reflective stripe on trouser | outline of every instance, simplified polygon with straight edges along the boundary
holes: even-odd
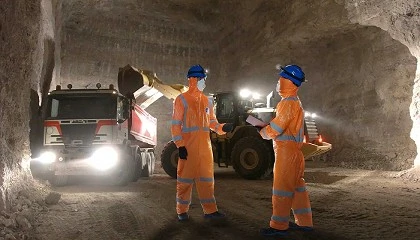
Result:
[[[187,160],[178,159],[177,176],[178,174],[177,183],[177,192],[176,196],[177,202],[176,209],[178,214],[183,213],[188,211],[191,200],[192,187],[195,182],[199,199],[205,214],[217,211],[216,201],[214,195],[213,157],[212,153],[211,144],[208,131],[201,131],[188,134],[183,134],[186,144],[186,148],[188,152]]]
[[[303,178],[304,170],[304,160],[303,155],[300,149],[301,144],[290,141],[274,141],[274,147],[276,159],[273,172],[274,177],[273,182],[273,193],[272,197],[273,211],[272,217],[270,223],[270,227],[281,230],[288,229],[290,214],[290,210],[293,209],[295,221],[298,225],[305,226],[313,226],[312,219],[312,215],[308,192],[306,191],[305,182]]]

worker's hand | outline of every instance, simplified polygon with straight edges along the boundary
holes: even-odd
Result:
[[[228,132],[232,132],[234,129],[234,125],[231,123],[225,123],[222,128],[222,132],[223,131],[227,133]]]
[[[179,156],[180,159],[187,160],[188,153],[187,152],[187,148],[186,150],[185,146],[180,147],[178,148]]]
[[[260,132],[263,128],[264,127],[256,126],[254,127],[256,128],[258,133],[260,133]]]

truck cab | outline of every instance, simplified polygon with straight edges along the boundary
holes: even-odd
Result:
[[[69,176],[92,175],[110,176],[111,182],[116,185],[124,185],[131,181],[136,180],[141,176],[149,176],[153,174],[154,164],[154,147],[156,143],[157,120],[134,103],[131,97],[122,95],[111,85],[106,89],[101,89],[101,85],[97,84],[97,89],[75,89],[69,84],[67,89],[63,89],[59,86],[48,94],[46,105],[46,110],[43,117],[44,122],[43,149],[38,161],[46,165],[51,183],[58,186],[66,184]]]
[[[53,91],[48,95],[47,106],[47,110],[44,117],[44,146],[63,146],[68,148],[81,147],[91,147],[92,145],[121,144],[128,138],[128,125],[126,121],[129,117],[129,100],[113,89],[81,90],[70,90],[57,90]]]

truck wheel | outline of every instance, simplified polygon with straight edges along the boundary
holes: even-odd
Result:
[[[124,157],[124,161],[118,167],[118,168],[112,177],[112,185],[119,186],[123,186],[127,185],[130,180],[133,179],[133,175],[135,174],[135,165],[131,158],[131,154],[125,154]]]
[[[144,156],[145,156],[146,160],[146,164],[142,170],[141,174],[141,177],[151,177],[153,174],[154,168],[152,164],[152,154],[150,152],[146,152]]]
[[[173,178],[177,179],[177,165],[179,156],[178,155],[178,150],[175,144],[171,141],[172,142],[167,143],[164,148],[161,155],[161,163],[162,167],[167,174]]]
[[[151,175],[153,175],[155,170],[156,158],[154,152],[149,152],[151,159]]]
[[[68,177],[70,176],[66,175],[52,175],[51,178],[51,182],[50,180],[51,185],[56,187],[63,186],[67,185],[68,181]]]
[[[271,152],[267,145],[263,139],[253,136],[251,137],[246,137],[239,140],[237,142],[234,146],[231,155],[231,159],[234,165],[235,171],[243,178],[252,180],[264,178],[269,171],[270,163],[272,160]]]
[[[132,182],[136,182],[140,177],[140,176],[142,169],[142,156],[140,151],[138,150],[137,150],[134,157],[134,165],[135,163],[133,178],[131,180]]]

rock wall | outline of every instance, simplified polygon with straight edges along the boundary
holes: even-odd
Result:
[[[348,6],[344,1],[318,1],[309,3],[305,1],[263,1],[259,3],[255,1],[253,5],[244,3],[240,4],[226,3],[224,16],[234,19],[232,25],[220,42],[222,68],[220,74],[224,78],[233,79],[232,89],[238,89],[244,86],[265,93],[274,90],[278,75],[274,65],[294,63],[302,66],[306,73],[308,82],[302,86],[299,94],[306,110],[315,112],[319,114],[318,126],[325,139],[333,144],[333,150],[328,155],[328,161],[340,166],[398,170],[410,168],[416,155],[416,148],[414,143],[409,137],[412,126],[409,111],[416,69],[416,59],[411,55],[413,42],[393,40],[397,28],[389,27],[395,32],[390,33],[375,27],[365,27],[355,24]],[[362,19],[370,19],[371,12],[358,13]],[[411,31],[417,27],[411,23],[401,28]],[[401,39],[417,34],[415,30],[404,35]],[[382,2],[368,6],[378,6],[381,10]],[[226,13],[233,12],[233,16]]]
[[[3,125],[0,129],[0,172],[0,190],[1,194],[0,209],[7,208],[16,198],[18,192],[23,189],[28,188],[32,178],[29,170],[30,148],[29,137],[31,112],[34,113],[39,106],[39,100],[45,84],[52,81],[54,67],[58,67],[54,63],[56,45],[54,33],[56,29],[54,16],[60,8],[60,1],[42,0],[34,1],[12,0],[3,0],[0,5],[0,52],[3,52],[0,56],[0,103],[0,121]]]
[[[184,6],[164,1],[126,1],[122,3],[118,1],[78,1],[70,0],[63,3],[64,23],[63,33],[61,83],[65,85],[70,82],[77,87],[88,87],[100,82],[104,85],[116,82],[119,68],[129,64],[138,68],[147,69],[156,72],[161,79],[169,83],[186,83],[185,73],[190,65],[200,63],[204,66],[208,66],[212,55],[215,55],[208,38],[208,33],[211,29],[200,16],[196,16],[195,12],[189,11]]]
[[[389,0],[383,1],[376,0],[372,1],[350,0],[345,2],[349,13],[349,19],[353,22],[363,25],[376,26],[388,32],[395,39],[407,46],[411,53],[417,60],[417,70],[414,79],[414,84],[412,93],[412,99],[410,107],[410,115],[413,122],[410,137],[416,142],[418,154],[414,162],[414,166],[420,166],[420,2],[415,0],[405,1],[402,0],[394,1]]]
[[[398,170],[410,168],[416,155],[415,143],[409,137],[412,124],[409,112],[416,62],[406,47],[391,38],[388,33],[373,27],[364,27],[330,39],[316,43],[317,49],[314,55],[319,55],[321,61],[314,65],[308,65],[307,70],[310,74],[309,82],[302,89],[302,100],[306,109],[319,113],[318,125],[326,140],[333,143],[334,147],[329,160],[347,167],[359,167],[373,169],[379,169]]]

